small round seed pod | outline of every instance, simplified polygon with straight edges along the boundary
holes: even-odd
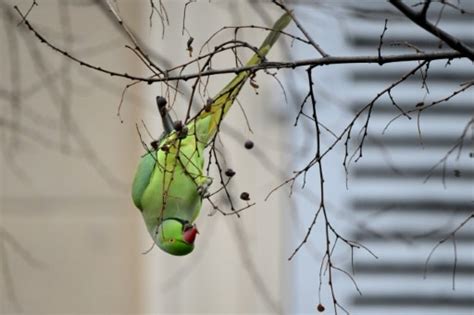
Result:
[[[249,201],[250,199],[249,193],[247,192],[242,192],[240,196],[240,199],[245,201]]]
[[[235,171],[229,168],[229,170],[228,168],[225,172],[225,175],[229,177],[233,177],[236,173]]]
[[[254,143],[250,140],[248,140],[244,143],[244,147],[249,150],[253,148],[254,147]]]
[[[184,126],[181,120],[177,120],[179,121],[175,121],[174,124],[174,129],[178,132],[182,130]]]
[[[318,304],[317,309],[319,312],[324,312],[325,308],[322,304]]]

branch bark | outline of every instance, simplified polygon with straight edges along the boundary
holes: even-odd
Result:
[[[169,76],[165,78],[160,78],[142,79],[151,82],[172,81],[181,80],[188,80],[193,78],[209,76],[220,74],[239,73],[245,71],[255,71],[265,69],[281,69],[288,68],[293,69],[298,67],[311,66],[318,66],[338,64],[382,64],[398,62],[420,61],[447,60],[466,57],[464,54],[457,51],[440,51],[442,52],[428,53],[401,54],[399,55],[389,55],[381,57],[377,56],[334,56],[309,59],[305,59],[293,62],[265,62],[255,66],[247,66],[204,71],[197,73]]]
[[[457,38],[446,32],[435,25],[429,22],[426,18],[426,13],[423,9],[419,14],[406,5],[400,0],[390,0],[388,1],[408,18],[412,21],[444,42],[453,49],[462,53],[468,57],[472,61],[474,61],[474,50],[463,42]]]

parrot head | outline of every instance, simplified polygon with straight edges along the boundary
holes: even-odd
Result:
[[[181,256],[189,254],[194,248],[195,235],[199,233],[195,225],[191,224],[187,221],[175,218],[170,218],[163,220],[158,229],[155,242],[164,251],[172,255]]]

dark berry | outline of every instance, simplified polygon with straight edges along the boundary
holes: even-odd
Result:
[[[158,142],[159,141],[155,140],[151,142],[150,145],[153,149],[153,150],[157,150],[158,146]]]
[[[187,137],[188,133],[188,129],[185,125],[181,130],[177,131],[178,137],[179,139],[183,139]]]
[[[229,177],[233,177],[236,173],[235,171],[229,168],[229,170],[228,168],[225,172],[225,175]]]
[[[180,131],[183,129],[183,124],[181,120],[177,120],[179,121],[175,121],[174,124],[174,129],[179,132]]]
[[[245,201],[249,201],[250,199],[249,193],[247,192],[242,192],[240,196],[240,199]]]
[[[322,304],[318,304],[317,309],[319,312],[324,312],[325,308]]]
[[[246,149],[250,150],[251,149],[254,147],[254,143],[250,140],[247,140],[244,145]]]

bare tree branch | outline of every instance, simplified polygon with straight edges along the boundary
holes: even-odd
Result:
[[[429,53],[406,54],[394,55],[387,55],[382,57],[376,56],[333,56],[301,60],[292,62],[264,62],[255,66],[246,66],[214,70],[213,69],[190,74],[168,75],[157,78],[154,74],[149,77],[142,77],[126,73],[122,73],[106,69],[86,62],[57,47],[49,41],[35,29],[15,5],[15,10],[19,13],[25,24],[34,34],[40,41],[55,51],[81,65],[106,74],[112,76],[149,83],[174,81],[179,80],[186,80],[211,76],[219,74],[234,74],[246,71],[251,71],[253,72],[264,69],[283,69],[288,68],[293,69],[298,67],[311,66],[317,66],[337,64],[366,64],[377,63],[381,65],[388,63],[414,61],[428,61],[446,59],[465,58],[467,54],[456,51],[445,51]],[[164,73],[169,73],[165,70]]]
[[[472,61],[474,61],[474,50],[459,39],[446,32],[435,25],[429,22],[426,18],[427,5],[425,5],[420,13],[416,13],[415,11],[411,9],[400,0],[389,0],[389,2],[399,10],[407,17],[416,24],[448,44],[451,48],[460,52],[466,56]]]

